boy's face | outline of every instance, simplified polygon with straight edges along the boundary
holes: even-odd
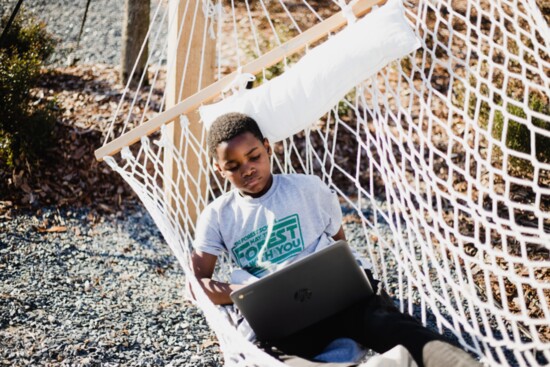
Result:
[[[272,178],[270,161],[271,149],[268,140],[261,141],[250,132],[246,132],[218,145],[216,149],[215,166],[224,178],[227,178],[242,194],[254,197],[259,197],[270,189],[272,182]]]

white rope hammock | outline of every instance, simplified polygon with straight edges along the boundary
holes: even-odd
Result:
[[[404,311],[418,316],[424,324],[433,319],[440,332],[452,333],[464,348],[478,355],[482,361],[495,366],[550,366],[550,30],[535,0],[418,0],[404,3],[408,23],[421,43],[416,52],[404,50],[400,58],[364,80],[357,80],[346,96],[317,121],[304,121],[305,129],[275,144],[274,171],[315,173],[338,192],[352,237],[349,241],[374,264],[375,273]],[[198,122],[198,107],[231,96],[229,89],[249,81],[241,75],[255,75],[255,90],[269,84],[269,80],[299,64],[303,55],[336,36],[326,37],[365,15],[377,1],[359,0],[352,9],[344,1],[296,0],[242,0],[171,0],[169,4],[160,1],[151,21],[149,36],[149,85],[125,91],[103,146],[95,153],[121,175],[138,194],[182,266],[189,281],[195,283],[188,262],[196,216],[208,202],[230,188],[215,173],[205,151],[205,124]],[[219,309],[201,292],[196,300],[218,338],[227,365],[283,365],[244,339]],[[216,276],[223,280],[234,266],[224,257]],[[365,41],[389,42],[382,31],[364,35]]]

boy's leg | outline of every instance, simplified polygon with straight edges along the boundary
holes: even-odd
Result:
[[[422,355],[424,346],[428,343],[435,340],[443,340],[442,336],[426,328],[410,315],[402,313],[392,305],[387,305],[385,301],[379,294],[353,306],[345,312],[338,315],[338,321],[341,326],[340,334],[353,339],[364,346],[380,353],[384,353],[398,345],[404,346],[412,356],[418,366],[423,367]]]
[[[285,339],[285,340],[273,343],[268,343],[258,342],[258,346],[265,350],[269,354],[280,361],[291,367],[352,367],[358,365],[355,363],[329,363],[312,360],[314,356],[320,353],[318,350],[322,350],[326,346],[322,341],[318,343],[314,340],[317,336],[302,332],[300,336],[296,335]]]
[[[379,353],[383,353],[397,345],[403,345],[413,357],[418,366],[432,367],[445,366],[473,366],[480,365],[467,352],[447,342],[444,336],[428,329],[412,316],[400,312],[386,292],[378,288],[379,282],[373,278],[371,273],[367,269],[366,273],[377,294],[360,304],[354,306],[349,310],[339,316],[341,325],[347,325],[348,329],[343,331],[349,337]]]
[[[328,344],[335,339],[345,337],[353,339],[364,346],[379,353],[383,353],[398,345],[403,345],[411,354],[418,365],[422,367],[422,349],[428,341],[443,339],[440,335],[430,331],[409,315],[401,313],[395,306],[387,294],[377,294],[362,301],[341,312],[279,341],[273,341],[268,344],[286,355],[298,356],[310,360],[321,353]],[[374,280],[369,270],[366,272],[374,290],[377,291],[379,281]]]
[[[345,337],[353,339],[365,347],[380,353],[384,353],[398,345],[404,346],[409,352],[419,366],[434,367],[439,365],[433,356],[427,359],[423,357],[423,351],[425,346],[434,341],[438,343],[428,345],[444,345],[459,353],[464,360],[476,363],[468,354],[446,342],[443,336],[428,329],[410,315],[402,313],[396,308],[393,302],[385,292],[379,291],[376,295],[356,304],[341,312],[282,340],[269,343],[285,355],[297,356],[311,360],[322,352],[325,347],[336,338]],[[374,280],[371,273],[367,270],[367,275],[371,281],[374,291],[378,290],[378,281]],[[425,348],[429,353],[434,351],[430,348]]]
[[[329,343],[338,338],[345,337],[353,339],[364,346],[382,354],[400,344],[412,354],[412,350],[418,351],[417,356],[413,355],[417,364],[421,365],[422,349],[426,342],[442,338],[438,334],[431,332],[410,316],[400,313],[389,297],[375,295],[358,303],[339,313],[315,324],[281,340],[268,342],[262,347],[269,352],[269,347],[285,355],[298,356],[310,360],[321,353]],[[372,281],[375,290],[377,281]]]
[[[331,319],[326,319],[308,327],[282,339],[266,342],[258,342],[259,346],[275,357],[281,359],[280,356],[297,356],[306,359],[311,360],[318,355],[335,339],[339,337],[338,332],[332,324],[330,323]]]

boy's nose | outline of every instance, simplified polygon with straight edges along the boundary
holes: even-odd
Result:
[[[242,175],[243,177],[247,177],[253,174],[255,170],[254,169],[251,165],[243,165],[242,168]]]

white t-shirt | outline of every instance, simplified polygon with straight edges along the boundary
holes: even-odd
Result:
[[[331,237],[337,233],[342,224],[342,214],[337,195],[324,184],[319,177],[313,175],[293,174],[273,175],[273,183],[268,192],[258,198],[244,197],[235,189],[219,197],[207,206],[198,220],[194,245],[194,249],[217,256],[226,250],[240,267],[249,273],[259,277],[263,276],[290,262],[329,245],[333,241]]]

